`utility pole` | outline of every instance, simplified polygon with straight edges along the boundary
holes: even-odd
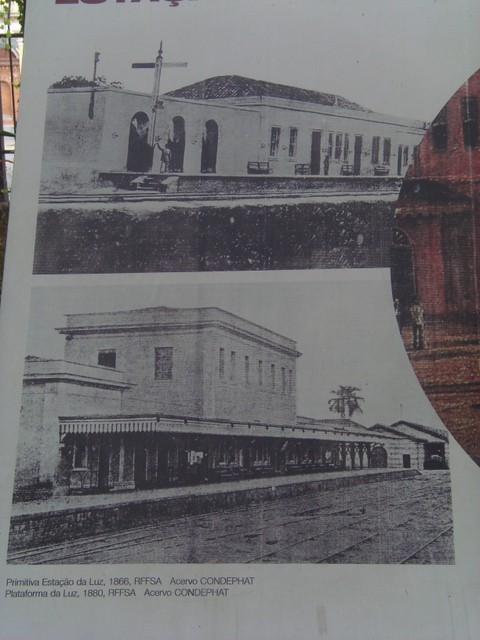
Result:
[[[148,142],[151,147],[155,144],[155,137],[157,114],[158,111],[163,108],[163,102],[159,99],[160,91],[160,84],[162,68],[186,68],[189,64],[186,62],[163,62],[163,42],[160,42],[160,47],[155,62],[135,63],[131,64],[133,69],[154,69],[154,80],[152,92],[152,121],[149,130]]]
[[[95,85],[97,77],[97,67],[100,57],[100,53],[95,51],[94,58],[94,66],[92,84],[92,90],[90,99],[89,112],[89,119],[93,120],[94,116],[95,94]]]

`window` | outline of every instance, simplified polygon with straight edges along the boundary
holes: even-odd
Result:
[[[328,138],[328,157],[331,158],[332,158],[333,154],[333,139],[334,135],[333,133],[329,133]]]
[[[173,376],[173,347],[155,347],[155,380],[171,380]]]
[[[274,389],[275,389],[275,364],[271,364],[271,388]]]
[[[461,109],[464,143],[465,147],[473,147],[477,146],[478,140],[478,131],[479,127],[478,118],[478,99],[475,97],[467,97],[462,98]]]
[[[264,361],[260,360],[258,362],[258,382],[259,386],[263,386],[263,362]]]
[[[387,138],[384,139],[383,150],[383,164],[388,165],[390,164],[391,150],[391,139]]]
[[[381,137],[375,136],[372,138],[371,163],[377,165],[379,162],[380,139],[380,138]]]
[[[348,161],[349,151],[349,138],[348,134],[345,134],[344,139],[344,162],[346,162]]]
[[[230,358],[230,379],[231,381],[235,381],[236,377],[236,353],[235,351],[231,351]]]
[[[279,146],[280,140],[280,127],[272,127],[271,130],[270,152],[270,156],[276,156],[278,153]]]
[[[336,160],[340,160],[342,151],[342,134],[336,134],[335,143],[335,158]]]
[[[286,391],[286,368],[284,367],[283,366],[281,370],[282,378],[282,394],[285,395]]]
[[[407,146],[405,146],[403,150],[403,164],[406,165],[408,164],[409,158],[409,147]]]
[[[244,364],[245,366],[245,380],[246,384],[249,384],[250,380],[250,365],[249,356],[245,356]]]
[[[294,390],[294,383],[293,374],[293,370],[289,370],[289,393],[292,394]]]
[[[295,127],[290,129],[289,142],[289,157],[295,157],[297,152],[297,143],[298,131]]]
[[[447,109],[447,107],[444,107],[437,116],[432,123],[431,129],[432,135],[433,149],[439,151],[447,149],[448,141]]]
[[[102,350],[98,352],[98,365],[111,368],[116,368],[116,350]]]
[[[224,379],[225,375],[225,349],[220,347],[219,352],[219,375],[220,379]]]

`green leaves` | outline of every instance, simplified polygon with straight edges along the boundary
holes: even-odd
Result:
[[[16,2],[9,0],[0,0],[0,31],[7,40],[13,35],[19,32],[23,32],[25,13],[25,0],[16,0]],[[19,27],[16,26],[18,23]]]

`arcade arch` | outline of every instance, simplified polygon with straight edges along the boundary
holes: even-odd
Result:
[[[139,111],[132,118],[130,124],[130,129],[128,145],[128,150],[126,167],[128,171],[140,173],[149,171],[152,167],[153,157],[153,149],[148,143],[149,118],[146,113]]]

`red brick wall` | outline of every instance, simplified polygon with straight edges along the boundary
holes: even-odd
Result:
[[[407,175],[409,177],[436,178],[440,177],[478,179],[480,175],[480,136],[476,147],[472,148],[464,146],[461,110],[461,99],[467,96],[478,98],[480,107],[480,69],[474,75],[461,86],[448,102],[446,106],[447,112],[448,140],[447,149],[439,151],[434,149],[432,127],[429,128],[417,150],[416,162]]]

